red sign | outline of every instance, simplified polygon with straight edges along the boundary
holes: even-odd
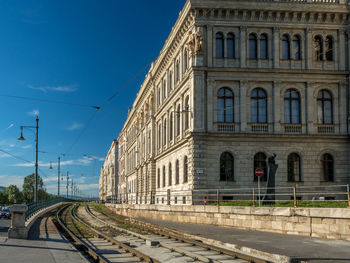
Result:
[[[259,177],[263,176],[264,172],[265,171],[261,168],[257,168],[255,171],[255,175]]]

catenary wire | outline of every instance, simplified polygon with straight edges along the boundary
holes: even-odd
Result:
[[[6,97],[20,99],[36,101],[46,102],[48,103],[63,104],[72,106],[85,107],[94,109],[98,110],[101,108],[98,106],[88,105],[84,104],[72,103],[68,102],[51,100],[45,99],[34,98],[30,97],[18,96],[6,94],[0,94],[1,97]]]

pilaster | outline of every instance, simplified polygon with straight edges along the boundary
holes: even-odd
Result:
[[[240,53],[240,66],[241,68],[245,68],[246,66],[246,62],[247,56],[246,52],[247,48],[246,42],[247,43],[246,39],[247,31],[247,27],[245,26],[241,26],[240,29],[240,47],[239,45]]]
[[[280,28],[278,27],[274,27],[273,30],[273,68],[279,68],[280,54]]]
[[[240,99],[240,108],[239,106],[240,112],[240,128],[241,132],[246,132],[247,126],[247,102],[246,98],[247,98],[246,92],[247,86],[247,81],[240,81],[240,95],[239,93]]]

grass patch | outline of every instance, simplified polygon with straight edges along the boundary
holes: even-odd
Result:
[[[314,208],[347,208],[348,206],[348,202],[344,201],[297,201],[297,207]],[[219,202],[220,206],[253,206],[253,202],[251,201],[221,201],[223,202]],[[276,201],[275,204],[262,204],[262,207],[294,207],[294,202],[292,201]],[[211,203],[210,206],[215,206],[218,204],[216,203]],[[254,206],[258,207],[259,203],[256,201]]]

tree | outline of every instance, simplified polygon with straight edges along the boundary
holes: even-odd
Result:
[[[29,175],[24,178],[23,189],[22,193],[23,195],[24,200],[26,203],[33,202],[34,198],[34,192],[35,178],[35,174],[30,174],[32,175]],[[48,199],[46,197],[47,194],[45,190],[42,178],[38,175],[38,200]]]
[[[22,201],[22,195],[17,186],[15,185],[11,185],[6,188],[6,193],[8,198],[8,202],[11,204],[21,203]]]
[[[6,192],[0,192],[0,205],[8,204],[8,194],[7,196]]]

